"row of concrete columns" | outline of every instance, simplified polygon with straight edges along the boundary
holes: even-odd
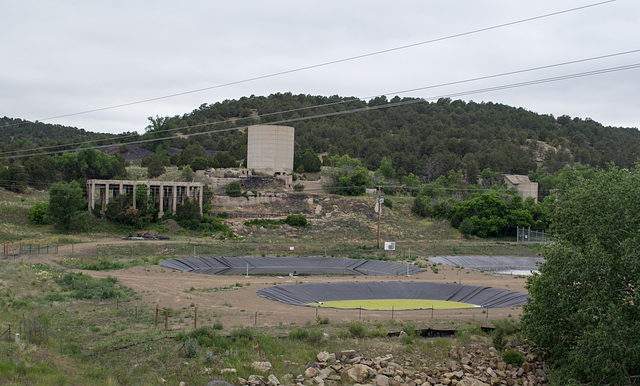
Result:
[[[134,209],[136,206],[136,194],[139,185],[146,186],[146,193],[147,197],[152,196],[159,205],[159,218],[164,214],[165,195],[168,200],[167,209],[175,214],[177,203],[183,204],[186,198],[197,201],[201,211],[203,204],[203,184],[198,182],[140,181],[114,180],[87,180],[87,187],[88,207],[90,211],[95,209],[96,201],[96,191],[98,194],[102,212],[104,212],[109,201],[116,198],[122,194],[132,193],[132,205]]]

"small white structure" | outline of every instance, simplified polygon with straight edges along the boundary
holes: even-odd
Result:
[[[503,176],[505,182],[509,188],[515,187],[518,191],[520,195],[523,199],[530,197],[534,198],[535,202],[539,201],[538,200],[538,182],[531,182],[527,175],[513,175],[505,174]]]
[[[293,172],[294,146],[294,128],[287,126],[261,125],[248,126],[247,168],[260,172],[270,174],[288,174]]]

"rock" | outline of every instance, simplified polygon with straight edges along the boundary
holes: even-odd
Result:
[[[493,378],[493,377],[497,377],[497,375],[494,370],[490,367],[489,366],[486,370],[487,374]]]
[[[387,376],[380,374],[378,374],[373,380],[373,384],[377,386],[389,386],[389,379]]]
[[[316,376],[319,372],[319,371],[317,368],[313,367],[307,367],[304,374],[307,378],[312,378]]]
[[[466,377],[459,381],[458,380],[457,386],[490,386],[490,385],[479,380],[472,378]]]
[[[281,385],[281,384],[276,376],[272,374],[271,374],[268,376],[267,385],[272,386],[277,386]]]
[[[250,375],[247,381],[248,386],[249,385],[256,386],[261,386],[266,384],[265,378],[263,376],[255,375]]]
[[[442,376],[447,379],[462,379],[464,375],[465,374],[461,371],[456,371],[458,372],[452,372],[446,373]]]
[[[232,386],[234,385],[230,383],[225,381],[219,380],[212,380],[205,385],[208,386]]]
[[[319,353],[318,353],[316,357],[319,363],[320,362],[328,362],[333,359],[334,361],[335,359],[335,354],[329,354],[328,352],[324,351]]]
[[[356,351],[354,350],[344,350],[340,352],[341,356],[350,357],[354,355],[355,355]]]
[[[184,381],[180,381],[182,382],[179,382],[179,386],[186,386],[186,383]]]
[[[270,371],[273,365],[269,362],[262,362],[256,361],[252,363],[251,368],[257,371],[262,373],[266,373]]]
[[[367,366],[359,364],[357,364],[347,371],[348,377],[355,382],[362,383],[366,381],[370,376],[376,374],[374,370]]]
[[[533,365],[530,363],[525,363],[522,365],[522,369],[523,369],[525,373],[529,373],[533,369]]]
[[[500,378],[496,377],[492,377],[490,381],[490,385],[493,386],[497,386],[501,384],[501,382]]]
[[[220,371],[222,374],[227,373],[232,373],[234,374],[238,371],[234,368],[224,368]]]
[[[334,373],[333,369],[330,367],[320,370],[319,374],[318,376],[323,379],[325,379],[327,378]]]

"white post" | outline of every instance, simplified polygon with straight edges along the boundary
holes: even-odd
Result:
[[[249,265],[247,262],[246,274],[245,278],[246,276],[248,279],[249,275]]]

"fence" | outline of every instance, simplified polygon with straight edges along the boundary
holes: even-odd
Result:
[[[58,254],[59,243],[51,244],[36,244],[14,243],[3,243],[3,257],[7,258],[11,256],[16,256],[34,254]]]
[[[530,228],[517,227],[517,242],[521,242],[525,243],[532,242],[548,242],[553,241],[553,236],[547,233],[533,230],[533,232]]]
[[[156,308],[155,319],[155,325],[157,328],[158,322],[158,316],[159,312],[164,312],[165,314],[165,330],[169,328],[168,323],[168,321],[169,313],[176,312],[191,312],[193,311],[195,315],[194,320],[194,328],[197,328],[198,312],[198,307],[188,309],[172,310],[164,309],[160,308],[157,304]]]

